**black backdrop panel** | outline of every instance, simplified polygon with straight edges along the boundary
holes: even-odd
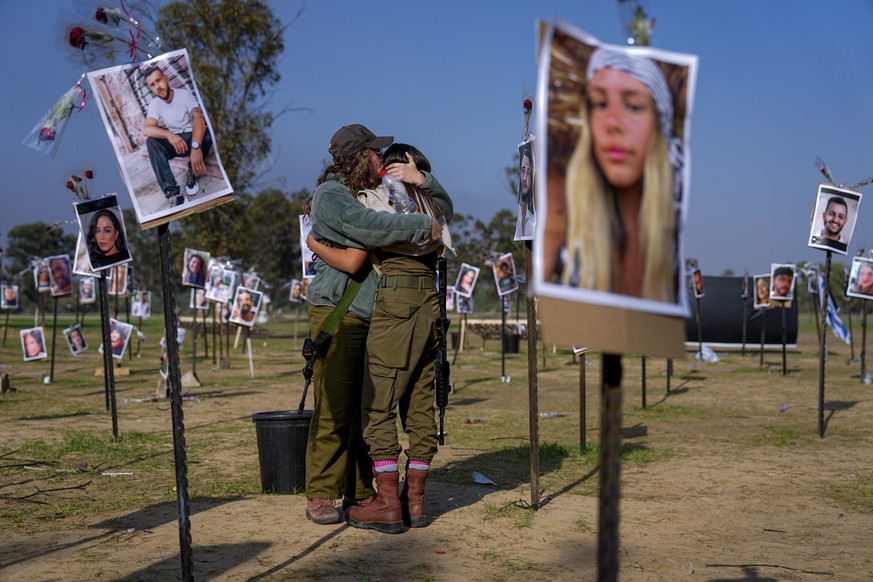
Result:
[[[743,315],[744,311],[742,295],[743,277],[735,276],[703,276],[705,296],[699,299],[703,343],[735,344],[740,347],[743,342]],[[761,344],[761,325],[765,326],[765,344],[782,344],[782,308],[759,310],[753,309],[753,278],[749,276],[748,288],[749,292],[746,302],[746,344]],[[796,344],[798,325],[797,301],[795,299],[786,313],[786,344]],[[696,318],[698,301],[693,295],[693,291],[689,290],[689,299],[691,315],[686,321],[686,338],[688,342],[698,342],[698,333]],[[807,291],[796,286],[795,293]]]

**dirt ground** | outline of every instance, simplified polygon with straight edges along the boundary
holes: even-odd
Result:
[[[599,473],[596,464],[565,452],[578,447],[580,368],[568,352],[550,353],[538,376],[538,412],[560,412],[539,418],[540,443],[560,443],[567,458],[541,468],[538,511],[523,508],[532,499],[528,469],[528,393],[526,354],[506,356],[510,382],[502,382],[499,342],[473,340],[453,366],[454,393],[447,414],[448,432],[427,487],[430,526],[394,535],[358,530],[345,525],[317,526],[304,519],[304,495],[261,494],[253,412],[294,408],[301,390],[300,358],[290,339],[256,340],[255,378],[250,378],[247,361],[235,353],[230,369],[215,369],[204,359],[197,368],[203,385],[193,389],[184,409],[192,499],[190,516],[194,577],[199,580],[596,580]],[[639,357],[624,357],[623,441],[628,452],[622,463],[620,513],[620,579],[630,581],[764,581],[873,580],[873,431],[873,386],[860,383],[860,363],[850,361],[849,347],[832,340],[827,365],[823,439],[818,434],[818,367],[815,332],[801,332],[798,349],[787,352],[785,376],[780,351],[761,355],[750,345],[746,354],[719,352],[720,362],[675,361],[668,393],[665,360],[646,360],[646,408],[642,406],[642,363]],[[163,501],[93,516],[86,511],[30,521],[6,519],[26,503],[19,499],[38,485],[36,471],[10,470],[0,473],[0,580],[171,580],[180,578],[180,530],[172,478],[156,484],[132,465],[112,469],[133,474],[109,477],[92,470],[89,479],[116,482],[119,496],[143,487],[162,489]],[[56,375],[80,378],[69,385],[43,384],[39,378],[48,369],[10,361],[8,348],[2,363],[17,391],[0,396],[0,453],[7,457],[33,439],[55,440],[65,429],[110,434],[109,416],[102,410],[102,379],[93,376],[100,361],[95,349],[86,359],[60,358]],[[154,393],[154,365],[145,358],[125,361],[132,374],[119,377],[119,431],[170,434],[169,402],[131,402]],[[592,353],[585,360],[587,446],[599,443],[600,356]],[[244,477],[256,485],[240,495],[202,493],[208,477]],[[2,410],[31,397],[44,409],[10,415]],[[472,469],[494,480],[494,486],[475,483]]]

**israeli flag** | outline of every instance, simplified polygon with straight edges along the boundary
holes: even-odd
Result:
[[[848,345],[852,338],[845,325],[837,314],[837,309],[830,292],[827,292],[827,311],[826,313],[827,325],[831,327],[836,337]],[[821,294],[826,292],[823,277],[819,274],[818,281],[819,296],[815,299],[820,301]]]

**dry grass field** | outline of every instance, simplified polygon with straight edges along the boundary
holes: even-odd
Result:
[[[527,346],[501,360],[500,342],[471,336],[452,367],[453,392],[446,417],[446,438],[428,483],[429,527],[391,536],[340,526],[317,526],[305,520],[303,494],[262,494],[253,412],[295,409],[302,390],[300,343],[288,318],[265,325],[275,336],[252,339],[254,378],[241,348],[231,348],[230,368],[217,366],[203,353],[196,366],[201,383],[184,403],[194,574],[197,580],[594,580],[596,573],[600,355],[586,356],[586,450],[580,450],[580,365],[570,352],[549,350],[538,356],[539,495],[530,495]],[[620,545],[621,581],[764,581],[873,580],[873,429],[873,386],[860,383],[860,363],[850,361],[850,348],[831,338],[826,377],[824,438],[818,431],[818,361],[815,327],[802,322],[797,350],[788,351],[785,376],[779,351],[761,356],[750,344],[746,354],[719,352],[720,362],[675,361],[669,389],[664,359],[647,359],[644,408],[641,358],[624,356]],[[111,416],[106,408],[96,319],[87,320],[84,331],[92,348],[75,359],[59,346],[52,383],[43,383],[50,362],[22,362],[16,329],[10,329],[0,363],[14,390],[0,395],[0,580],[174,580],[181,574],[170,402],[155,399],[161,324],[155,317],[145,323],[141,357],[126,358],[116,381],[119,440],[113,440]],[[182,372],[191,370],[191,335],[183,350]],[[493,481],[492,486],[473,481],[474,471]],[[502,364],[512,380],[501,383]],[[25,316],[13,325],[28,326]]]

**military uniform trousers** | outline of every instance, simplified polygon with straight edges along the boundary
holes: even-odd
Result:
[[[436,326],[439,313],[438,295],[436,291],[433,277],[384,277],[380,283],[376,298],[367,345],[368,364],[371,380],[364,390],[364,435],[373,460],[397,460],[401,450],[395,421],[399,412],[402,428],[409,440],[408,458],[430,462],[437,452],[437,432],[435,418],[435,380],[434,359],[439,343]],[[403,281],[408,283],[417,279],[421,282],[417,285],[402,286]]]
[[[362,499],[373,494],[373,470],[361,429],[361,407],[364,384],[369,384],[365,363],[366,345],[369,323],[346,312],[324,358],[318,358],[314,364],[312,389],[315,402],[310,428],[306,456],[306,498],[311,499],[335,499],[341,496]],[[309,323],[311,337],[315,338],[334,308],[329,306],[309,306]]]

